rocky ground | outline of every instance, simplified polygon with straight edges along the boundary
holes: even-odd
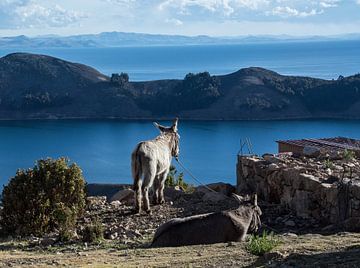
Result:
[[[123,195],[121,201],[116,200],[108,203],[106,197],[93,197],[88,199],[88,206],[84,217],[78,221],[77,228],[78,239],[68,243],[57,242],[55,236],[22,238],[8,238],[0,241],[0,267],[36,267],[59,266],[81,267],[85,266],[98,267],[199,267],[251,267],[264,266],[275,267],[279,266],[288,267],[324,267],[341,265],[349,267],[358,267],[360,263],[360,234],[340,232],[336,233],[326,233],[321,225],[315,222],[303,220],[296,217],[287,211],[283,211],[277,205],[259,204],[263,211],[264,228],[273,231],[280,244],[271,252],[261,257],[253,255],[246,249],[247,242],[219,244],[203,246],[191,246],[175,248],[149,248],[155,230],[159,225],[171,218],[191,215],[228,209],[236,206],[236,202],[227,196],[210,192],[200,186],[192,194],[173,189],[167,189],[167,204],[152,207],[153,211],[151,215],[146,214],[138,215],[133,213],[131,202],[131,191]],[[105,239],[98,243],[85,243],[80,239],[85,225],[98,220],[103,225]],[[230,186],[223,186],[220,187],[225,193]]]

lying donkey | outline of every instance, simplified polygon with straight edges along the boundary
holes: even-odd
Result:
[[[209,244],[233,241],[243,241],[248,231],[256,232],[261,224],[260,217],[262,213],[260,207],[257,206],[257,198],[256,194],[252,196],[252,201],[245,203],[240,196],[233,194],[233,196],[239,203],[239,208],[232,210],[224,211],[216,213],[211,213],[182,218],[175,218],[161,225],[156,232],[152,244],[153,247],[180,246],[186,245],[205,244]]]

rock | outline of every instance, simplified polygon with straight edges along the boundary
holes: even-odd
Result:
[[[280,158],[275,156],[276,155],[270,154],[264,154],[263,157],[265,161],[266,159],[266,161],[274,164],[278,164],[284,161]]]
[[[284,259],[286,256],[283,254],[277,251],[273,252],[266,252],[263,256],[263,257],[265,261],[280,260]]]
[[[209,184],[206,186],[213,190],[217,192],[221,193],[227,196],[229,196],[236,191],[236,188],[230,184],[221,182],[217,182],[219,183],[215,183]]]
[[[110,202],[117,201],[119,201],[124,204],[129,205],[133,205],[134,203],[134,191],[130,189],[126,189],[118,191],[115,195],[114,195],[110,198]]]
[[[115,200],[111,202],[110,205],[117,207],[121,205],[121,202],[119,200]]]
[[[50,246],[56,243],[57,242],[57,238],[56,237],[46,236],[44,237],[40,240],[40,245],[46,247]]]
[[[164,191],[164,193],[165,197],[170,199],[171,200],[176,200],[184,194],[184,191],[178,186],[174,186],[176,187],[166,187]]]
[[[303,150],[303,155],[305,156],[314,158],[320,156],[321,152],[319,148],[315,147],[307,146],[305,146]]]
[[[111,233],[109,237],[112,241],[113,240],[117,238],[118,238],[118,233],[116,232],[112,233]]]
[[[293,188],[295,189],[307,191],[316,191],[316,190],[321,184],[320,180],[312,175],[311,174],[307,174],[301,173],[298,178],[298,179],[293,181]]]
[[[296,225],[296,223],[292,220],[287,220],[285,223],[285,225],[291,227],[295,227]]]
[[[205,202],[218,202],[226,200],[227,198],[228,197],[221,193],[211,192],[209,191],[203,195],[202,200]]]
[[[294,237],[294,238],[298,237],[298,235],[294,233],[288,232],[286,233],[285,233],[281,236],[290,237]]]
[[[347,231],[354,232],[358,232],[360,229],[360,217],[352,217],[346,220],[342,223],[343,228]]]
[[[300,174],[302,170],[303,169],[299,167],[296,167],[292,168],[287,168],[282,170],[284,180],[284,184],[290,186],[294,183],[292,182],[298,180]]]
[[[309,218],[311,214],[311,210],[310,207],[311,201],[310,196],[311,198],[311,192],[299,190],[296,190],[296,191],[291,203],[291,207],[294,211],[298,217],[307,218]]]
[[[279,169],[279,166],[277,164],[273,163],[269,165],[268,168],[269,171],[274,171]]]
[[[90,196],[86,198],[87,202],[89,206],[101,206],[106,204],[106,196]]]

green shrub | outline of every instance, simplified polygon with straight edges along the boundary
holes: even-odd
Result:
[[[350,161],[354,159],[355,157],[355,152],[350,150],[345,149],[343,153],[343,156],[345,160]]]
[[[175,166],[172,165],[171,164],[169,173],[165,182],[165,185],[168,187],[173,187],[178,186],[184,190],[186,191],[190,189],[192,186],[185,182],[184,179],[184,175],[181,171],[178,176],[177,173],[177,171],[175,167]]]
[[[23,170],[18,170],[16,174],[4,188],[2,194],[3,208],[2,219],[0,223],[4,231],[9,234],[28,235],[33,234],[38,236],[51,231],[58,230],[60,234],[60,239],[65,240],[69,239],[73,230],[78,216],[82,214],[85,206],[85,181],[83,177],[81,169],[75,164],[69,165],[69,160],[63,158],[55,159],[38,160],[33,169]]]
[[[332,161],[328,159],[327,158],[324,162],[325,169],[326,168],[328,168],[333,169],[334,167],[334,165]]]
[[[279,241],[275,238],[272,232],[268,233],[264,230],[262,234],[263,235],[252,235],[246,247],[249,252],[255,255],[260,256],[264,255],[265,253],[269,252],[274,248],[279,245]]]
[[[99,220],[95,220],[94,222],[86,226],[83,232],[83,241],[86,242],[93,243],[100,242],[102,239],[103,241],[103,236],[104,230],[102,225],[100,221]]]

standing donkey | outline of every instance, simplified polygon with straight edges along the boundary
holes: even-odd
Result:
[[[132,173],[134,181],[135,201],[135,209],[140,214],[142,207],[142,200],[144,205],[144,210],[148,213],[150,213],[150,207],[148,193],[150,188],[154,183],[154,204],[161,204],[165,202],[164,195],[164,188],[166,179],[170,168],[172,157],[178,157],[179,153],[179,141],[180,137],[177,132],[178,119],[176,118],[171,127],[162,126],[157,123],[153,123],[160,131],[160,135],[152,140],[140,142],[136,147],[132,154],[131,159]]]

